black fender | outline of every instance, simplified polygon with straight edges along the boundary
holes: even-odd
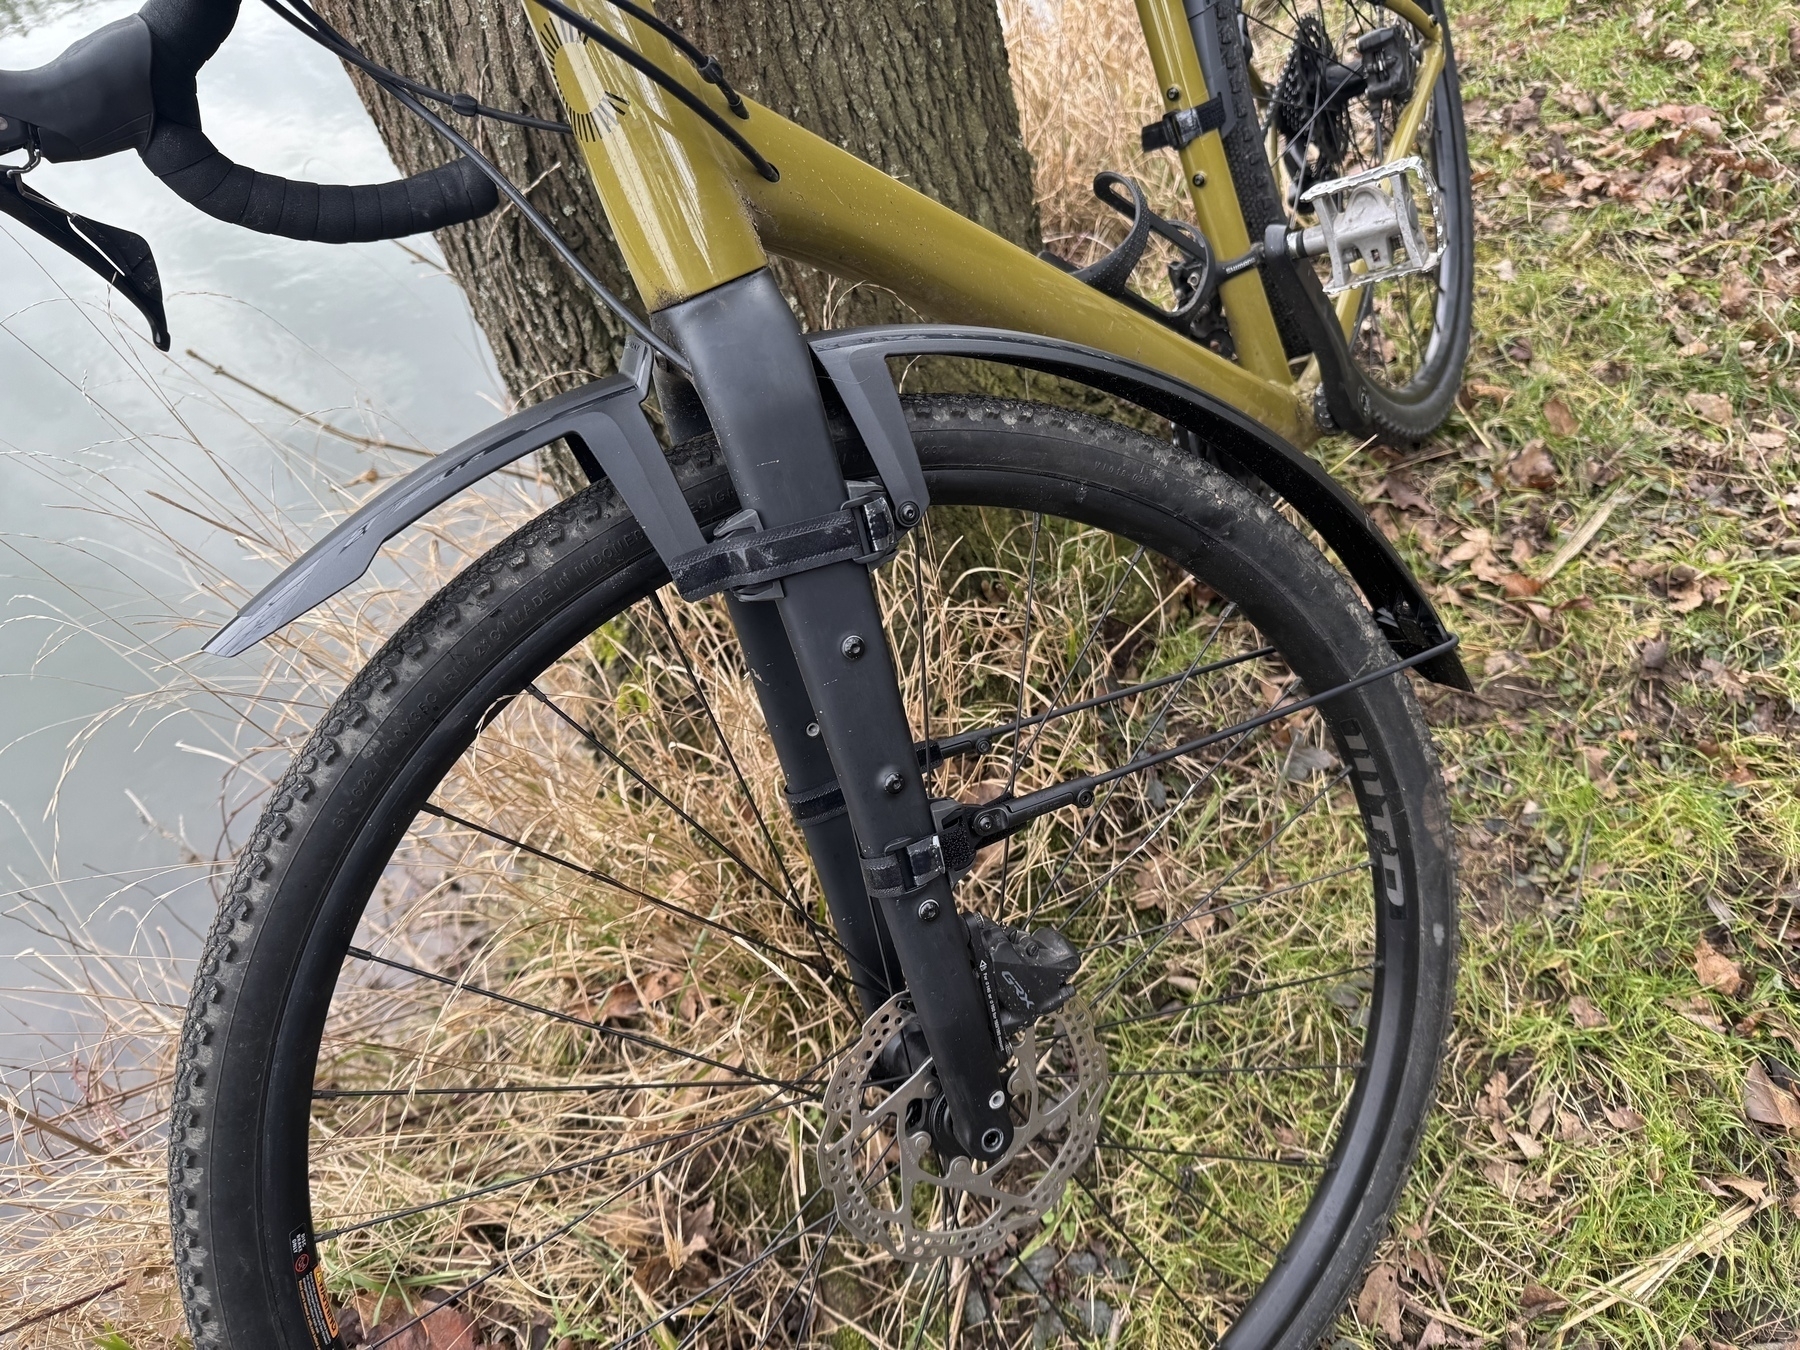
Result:
[[[1156,369],[1104,351],[1045,337],[994,329],[930,325],[892,325],[820,333],[810,339],[814,355],[834,383],[896,502],[903,500],[889,478],[888,463],[899,456],[901,444],[916,471],[901,406],[885,364],[890,357],[930,355],[976,359],[1037,370],[1089,386],[1145,408],[1184,429],[1228,465],[1252,473],[1288,503],[1320,534],[1363,593],[1381,630],[1399,657],[1412,657],[1451,638],[1410,569],[1356,501],[1316,461],[1231,405]],[[1454,648],[1417,667],[1433,682],[1464,690],[1473,688]]]
[[[887,361],[894,357],[930,355],[976,359],[1037,370],[1094,387],[1171,420],[1229,466],[1254,474],[1291,505],[1321,536],[1362,591],[1382,631],[1399,657],[1413,657],[1451,638],[1407,566],[1354,499],[1314,460],[1232,406],[1153,368],[1079,344],[998,329],[931,325],[894,325],[822,332],[809,337],[811,349],[868,448],[898,517],[909,525],[929,505],[927,489]],[[646,351],[628,349],[625,365],[635,373],[611,376],[524,410],[446,451],[370,500],[276,578],[204,646],[209,654],[236,655],[350,585],[365,572],[384,543],[451,497],[520,457],[566,436],[589,477],[607,476],[625,499],[661,557],[670,563],[706,544],[640,405],[648,388]],[[1447,650],[1417,667],[1434,682],[1465,690],[1472,687],[1454,650]]]

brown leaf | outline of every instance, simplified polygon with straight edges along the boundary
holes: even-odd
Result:
[[[1555,1137],[1561,1142],[1578,1144],[1591,1141],[1592,1133],[1580,1115],[1574,1112],[1557,1112]]]
[[[1503,593],[1510,599],[1522,599],[1534,596],[1542,590],[1544,583],[1538,579],[1518,573],[1508,573],[1502,576],[1500,583]]]
[[[1694,970],[1702,986],[1734,997],[1742,990],[1745,980],[1741,967],[1729,957],[1717,950],[1705,937],[1700,937],[1694,949]]]
[[[1492,400],[1503,404],[1513,396],[1515,391],[1510,387],[1479,380],[1472,380],[1463,386],[1464,403],[1468,403],[1480,398]]]
[[[1530,1107],[1526,1126],[1532,1135],[1541,1135],[1554,1109],[1555,1095],[1553,1089],[1545,1088],[1539,1094]]]
[[[428,1299],[426,1304],[410,1311],[400,1310],[388,1321],[366,1329],[367,1343],[381,1343],[386,1350],[475,1350],[477,1327],[471,1316],[457,1305],[434,1304]],[[413,1321],[421,1313],[427,1313],[421,1320]]]
[[[1568,1013],[1576,1026],[1585,1030],[1596,1030],[1609,1026],[1609,1020],[1606,1014],[1588,998],[1579,994],[1571,996],[1568,1001]]]
[[[1662,670],[1666,664],[1670,649],[1668,639],[1663,636],[1657,636],[1646,641],[1640,650],[1639,663],[1641,669],[1647,672]]]
[[[1505,1071],[1496,1071],[1487,1081],[1475,1107],[1476,1113],[1487,1119],[1497,1121],[1507,1119],[1512,1111],[1508,1103],[1509,1081]]]
[[[1629,1107],[1605,1107],[1602,1112],[1610,1125],[1624,1133],[1634,1133],[1644,1128],[1647,1122],[1644,1116]]]
[[[1525,1132],[1517,1130],[1510,1130],[1508,1135],[1514,1145],[1524,1157],[1531,1161],[1542,1157],[1545,1152],[1544,1146]]]
[[[602,1023],[634,1016],[642,1011],[642,1002],[636,988],[630,981],[620,981],[610,988],[594,1020]]]
[[[1755,1203],[1761,1203],[1767,1196],[1767,1184],[1760,1180],[1743,1176],[1730,1175],[1717,1178],[1715,1184],[1724,1192],[1734,1192]]]
[[[1527,1280],[1521,1295],[1520,1312],[1521,1319],[1528,1322],[1568,1307],[1568,1301],[1542,1284]]]
[[[1557,467],[1542,439],[1534,439],[1516,453],[1504,466],[1503,471],[1507,479],[1517,487],[1545,490],[1555,487],[1560,476]]]
[[[1753,293],[1748,279],[1738,272],[1733,271],[1722,282],[1719,308],[1722,314],[1731,319],[1741,318],[1751,309],[1753,302]]]
[[[1448,1339],[1443,1324],[1435,1319],[1431,1319],[1427,1324],[1414,1345],[1414,1350],[1435,1350],[1446,1345]]]
[[[1663,55],[1670,60],[1684,64],[1692,63],[1698,56],[1698,49],[1694,43],[1684,38],[1677,38],[1670,41],[1663,50]]]
[[[1399,1282],[1399,1270],[1394,1266],[1384,1262],[1371,1269],[1356,1302],[1357,1317],[1366,1326],[1379,1329],[1391,1342],[1399,1343],[1402,1335],[1401,1313],[1403,1300]]]
[[[1702,419],[1717,426],[1730,427],[1734,421],[1734,412],[1730,399],[1726,396],[1695,391],[1689,391],[1684,400],[1689,409]]]
[[[1554,1195],[1554,1188],[1548,1181],[1527,1172],[1517,1164],[1505,1159],[1489,1159],[1482,1162],[1481,1171],[1488,1181],[1511,1202],[1538,1203]]]
[[[1757,1062],[1751,1065],[1746,1075],[1743,1090],[1743,1109],[1747,1118],[1756,1123],[1775,1127],[1790,1133],[1800,1134],[1800,1101],[1791,1090],[1774,1083],[1761,1063]]]
[[[1431,510],[1430,500],[1421,492],[1405,473],[1388,474],[1383,483],[1383,490],[1391,503],[1402,509],[1414,509],[1427,512]]]
[[[1552,398],[1543,405],[1543,411],[1546,422],[1553,434],[1566,438],[1575,436],[1580,428],[1575,415],[1561,398]]]
[[[1748,698],[1748,690],[1738,673],[1712,657],[1703,657],[1701,664],[1702,670],[1716,688],[1731,700],[1741,702]],[[1702,593],[1707,589],[1702,581]]]

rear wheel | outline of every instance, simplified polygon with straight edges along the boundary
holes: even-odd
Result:
[[[1411,86],[1396,98],[1374,98],[1345,79],[1384,60],[1402,71],[1422,50],[1409,23],[1371,0],[1230,0],[1208,8],[1238,108],[1254,108],[1255,117],[1241,117],[1223,134],[1234,183],[1252,240],[1274,222],[1297,230],[1316,223],[1313,208],[1299,199],[1315,183],[1371,169],[1393,158],[1391,143]],[[1435,267],[1362,290],[1349,340],[1357,401],[1377,427],[1393,436],[1418,440],[1436,429],[1452,409],[1469,347],[1473,304],[1473,206],[1459,83],[1443,0],[1422,0],[1443,34],[1444,66],[1413,146],[1439,192],[1434,224],[1422,201],[1421,214],[1441,253]],[[1277,296],[1270,298],[1291,353],[1305,350],[1298,327]],[[1394,36],[1377,54],[1359,47],[1385,31]],[[1331,273],[1326,258],[1311,262],[1323,282]]]
[[[1025,1342],[1309,1347],[1342,1306],[1401,1188],[1433,1090],[1451,992],[1456,927],[1447,816],[1429,741],[1405,679],[1388,676],[1271,725],[1242,724],[1280,699],[1336,686],[1393,658],[1346,583],[1284,519],[1199,459],[1094,418],[1027,404],[936,397],[907,403],[935,506],[879,580],[902,680],[921,738],[989,728],[988,747],[936,770],[935,790],[968,801],[1028,789],[1214,729],[1229,733],[1203,753],[1135,776],[983,853],[957,892],[963,910],[1065,934],[1083,953],[1079,1000],[1037,1025],[1019,1071],[1093,1085],[1078,1130],[1046,1127],[1068,1168],[1001,1242],[956,1244],[984,1203],[947,1165],[903,1198],[922,1258],[856,1237],[848,1210],[890,1181],[882,1147],[825,1177],[820,1138],[869,1099],[843,1069],[852,1046],[876,1061],[893,1025],[864,1021],[792,821],[722,604],[683,605],[637,526],[604,483],[562,503],[470,568],[395,636],[338,700],[271,799],[210,937],[185,1029],[171,1141],[172,1218],[195,1344],[312,1349],[334,1308],[351,1343],[378,1344],[415,1318],[475,1320],[489,1344],[532,1345],[535,1326],[583,1345],[1018,1345]],[[673,458],[703,524],[735,508],[716,447],[701,439]]]

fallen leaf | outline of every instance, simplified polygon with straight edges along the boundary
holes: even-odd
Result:
[[[1767,1196],[1767,1184],[1760,1180],[1743,1176],[1730,1175],[1717,1178],[1715,1184],[1723,1191],[1734,1192],[1755,1203],[1761,1203]]]
[[[1394,505],[1403,509],[1413,509],[1428,512],[1432,509],[1430,501],[1405,473],[1392,473],[1384,479],[1383,490],[1388,498]]]
[[[1447,1344],[1447,1336],[1443,1324],[1435,1319],[1431,1319],[1414,1344],[1414,1350],[1434,1350]]]
[[[366,1330],[367,1343],[384,1345],[385,1350],[475,1350],[477,1327],[471,1316],[455,1304],[436,1303],[428,1299],[426,1305],[411,1311],[398,1310],[390,1321],[378,1324]],[[415,1321],[423,1311],[424,1316]]]
[[[1743,1109],[1747,1118],[1753,1122],[1776,1127],[1790,1133],[1800,1133],[1800,1099],[1791,1091],[1774,1083],[1761,1062],[1752,1063],[1746,1074],[1743,1090]]]
[[[1722,281],[1719,307],[1722,314],[1731,319],[1742,318],[1752,307],[1753,293],[1748,279],[1738,272],[1732,272]]]
[[[1568,1002],[1568,1012],[1577,1027],[1586,1030],[1595,1030],[1609,1026],[1609,1020],[1605,1013],[1585,996],[1578,994],[1571,996]]]
[[[1544,1146],[1525,1132],[1514,1130],[1508,1132],[1511,1140],[1527,1160],[1535,1160],[1542,1157],[1545,1152]]]
[[[1604,747],[1592,746],[1584,746],[1581,751],[1590,781],[1596,784],[1605,784],[1611,781],[1606,768],[1608,753]],[[1571,1010],[1573,1011],[1573,1000],[1571,1000]]]
[[[1574,437],[1579,429],[1579,424],[1575,416],[1564,401],[1559,398],[1551,398],[1542,406],[1546,422],[1553,433],[1561,437]]]
[[[1684,64],[1694,62],[1699,52],[1695,44],[1685,38],[1676,38],[1669,42],[1663,50],[1663,55],[1669,59]]]
[[[1501,579],[1500,584],[1503,592],[1508,598],[1520,599],[1536,596],[1543,588],[1543,582],[1535,578],[1518,573],[1507,573]]]
[[[1462,387],[1467,401],[1474,398],[1484,398],[1504,404],[1513,396],[1515,392],[1512,388],[1474,379]]]
[[[1481,1165],[1481,1171],[1488,1181],[1511,1202],[1539,1203],[1554,1194],[1554,1188],[1549,1182],[1528,1172],[1517,1164],[1503,1159],[1487,1159]]]
[[[1741,991],[1745,982],[1741,967],[1733,960],[1716,949],[1704,936],[1697,941],[1694,951],[1694,967],[1696,975],[1703,986],[1734,997]]]
[[[1748,698],[1748,690],[1738,673],[1712,657],[1703,657],[1701,665],[1702,670],[1710,682],[1731,700],[1741,702]]]
[[[1531,1321],[1567,1307],[1569,1302],[1548,1288],[1535,1282],[1527,1281],[1521,1295],[1520,1316],[1523,1321]]]
[[[1693,412],[1707,422],[1723,427],[1730,427],[1735,417],[1730,399],[1726,396],[1691,390],[1685,397],[1685,403]]]
[[[1402,1336],[1401,1314],[1403,1301],[1397,1267],[1382,1262],[1371,1269],[1357,1298],[1356,1313],[1359,1320],[1366,1326],[1378,1329],[1392,1342],[1398,1343]]]
[[[1516,278],[1516,269],[1511,259],[1503,259],[1496,265],[1495,272],[1497,279],[1503,282],[1513,282]]]
[[[1533,349],[1529,339],[1519,336],[1511,339],[1505,344],[1504,351],[1508,358],[1519,364],[1528,364],[1533,358]]]
[[[1647,1122],[1644,1116],[1629,1107],[1605,1107],[1602,1113],[1612,1127],[1625,1133],[1634,1133],[1644,1128]]]
[[[601,1023],[633,1016],[642,1011],[642,1002],[635,986],[629,980],[616,983],[608,992],[595,1019]]]
[[[1751,444],[1757,448],[1765,450],[1774,450],[1784,448],[1788,439],[1786,432],[1777,430],[1775,431],[1762,431],[1749,433],[1747,438]]]
[[[1712,1033],[1723,1036],[1729,1034],[1730,1029],[1726,1023],[1712,1012],[1711,1004],[1705,995],[1695,994],[1686,1002],[1676,999],[1667,1000],[1665,1005],[1678,1013],[1686,1020]]]
[[[1557,466],[1541,439],[1534,439],[1518,451],[1505,465],[1503,471],[1508,480],[1518,487],[1546,490],[1555,487],[1559,478]]]
[[[657,970],[642,978],[640,986],[642,1000],[646,1003],[658,1002],[682,985],[685,978],[681,972],[670,970]]]
[[[1507,1119],[1511,1114],[1511,1108],[1508,1103],[1509,1081],[1505,1071],[1496,1071],[1487,1081],[1475,1107],[1477,1114],[1487,1119],[1497,1121]]]
[[[1541,1134],[1554,1109],[1555,1094],[1552,1089],[1546,1088],[1539,1093],[1530,1108],[1527,1121],[1527,1126],[1531,1134],[1537,1135]]]
[[[1470,561],[1480,553],[1492,553],[1492,536],[1486,528],[1474,527],[1461,531],[1463,542],[1457,545],[1444,555],[1440,561],[1446,567]]]
[[[1669,653],[1669,643],[1667,637],[1657,636],[1646,641],[1640,650],[1639,660],[1640,668],[1646,672],[1661,671],[1665,666]]]
[[[1561,1142],[1578,1144],[1588,1142],[1592,1137],[1592,1132],[1580,1115],[1574,1112],[1557,1112],[1555,1137]]]

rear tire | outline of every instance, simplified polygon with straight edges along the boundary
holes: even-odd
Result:
[[[1377,430],[1391,438],[1416,442],[1433,433],[1453,408],[1470,345],[1473,307],[1474,213],[1459,81],[1444,0],[1424,0],[1443,33],[1445,64],[1418,152],[1432,171],[1443,200],[1440,238],[1444,253],[1435,273],[1398,279],[1366,299],[1359,330],[1351,342],[1352,399]],[[1274,87],[1295,40],[1296,18],[1319,16],[1340,34],[1338,56],[1351,44],[1341,35],[1377,21],[1365,0],[1224,0],[1207,8],[1231,85],[1229,95],[1236,109],[1255,109],[1255,116],[1241,116],[1222,135],[1234,185],[1250,238],[1258,241],[1271,223],[1294,227],[1311,223],[1311,216],[1296,217],[1286,205],[1268,144],[1273,135],[1278,155],[1288,142],[1273,125]],[[1344,174],[1376,162],[1371,105],[1359,98],[1351,101],[1358,146],[1336,169]],[[1308,351],[1300,326],[1278,292],[1270,287],[1270,303],[1290,357]],[[1330,273],[1322,259],[1292,265],[1315,266],[1322,278]],[[1389,13],[1384,22],[1404,27],[1404,21]],[[1417,327],[1429,313],[1429,331]],[[1246,52],[1245,31],[1251,34],[1251,51]]]

